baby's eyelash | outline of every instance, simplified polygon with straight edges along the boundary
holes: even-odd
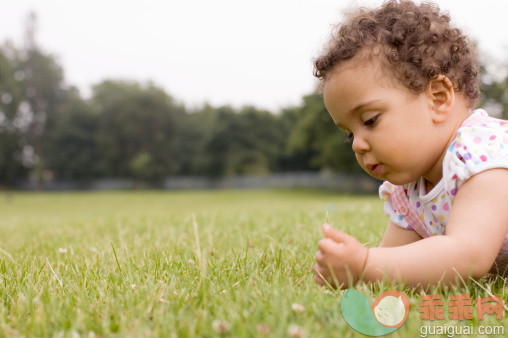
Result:
[[[353,133],[349,132],[351,133],[348,133],[344,140],[345,143],[349,143],[353,142],[354,137]]]
[[[379,115],[377,115],[363,122],[363,125],[367,127],[373,127],[376,122],[377,122]],[[354,136],[352,132],[347,132],[347,135],[344,140],[345,143],[352,143],[354,139]]]
[[[375,124],[377,120],[379,115],[377,115],[373,117],[363,123],[366,126],[371,126]]]

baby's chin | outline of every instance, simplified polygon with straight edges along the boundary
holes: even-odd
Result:
[[[395,176],[388,173],[383,175],[375,175],[370,172],[366,170],[364,171],[370,176],[378,180],[385,181],[386,181],[394,185],[402,185],[410,183],[418,179],[418,177],[412,180],[405,178],[407,179],[405,179],[401,177],[395,177]]]
[[[394,185],[402,186],[418,180],[421,176],[417,175],[402,174],[398,174],[391,172],[387,172],[382,179]]]
[[[407,172],[399,172],[395,171],[392,167],[388,166],[384,163],[381,163],[382,167],[379,175],[373,172],[364,166],[360,165],[365,173],[374,178],[383,181],[387,181],[392,184],[401,186],[416,181],[424,174],[420,172],[411,174]]]

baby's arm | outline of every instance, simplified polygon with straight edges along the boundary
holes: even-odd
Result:
[[[418,235],[416,231],[412,230],[404,229],[396,225],[392,222],[390,222],[384,235],[379,247],[392,247],[406,245],[422,239],[422,237]]]
[[[485,275],[491,267],[500,249],[508,229],[508,169],[493,169],[473,176],[463,184],[454,201],[452,211],[448,220],[446,233],[441,236],[436,236],[417,241],[413,243],[397,247],[379,247],[370,249],[364,272],[364,279],[372,281],[383,279],[385,275],[390,279],[397,280],[402,279],[409,285],[419,285],[435,284],[440,281],[446,284],[453,283],[458,275],[464,278],[470,275],[476,278]]]
[[[367,281],[381,280],[386,278],[397,281],[402,280],[409,286],[424,286],[441,282],[448,284],[455,282],[457,277],[466,278],[470,275],[476,278],[485,275],[494,263],[508,229],[508,208],[506,202],[508,198],[508,169],[492,169],[472,177],[462,185],[455,199],[445,235],[432,237],[411,242],[414,238],[406,232],[398,233],[393,224],[389,227],[381,246],[368,249],[355,238],[332,228],[326,223],[323,227],[325,238],[318,243],[319,250],[316,256],[315,279],[318,284],[324,285],[324,279],[335,285],[351,286],[363,275],[363,279]]]

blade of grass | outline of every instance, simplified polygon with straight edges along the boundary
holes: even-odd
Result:
[[[114,254],[117,265],[120,271],[122,272],[122,270],[120,266],[119,261],[118,261],[115,249],[113,244],[111,241],[111,244]]]
[[[46,256],[46,260],[54,276],[57,280],[60,286],[63,287],[63,283],[54,270],[52,266],[47,257]]]
[[[16,263],[16,262],[10,253],[0,247],[0,253],[2,253],[6,256],[14,263]]]

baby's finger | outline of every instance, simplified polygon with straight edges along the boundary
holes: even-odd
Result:
[[[336,252],[343,245],[340,243],[338,243],[332,239],[328,238],[323,238],[325,239],[320,240],[318,244],[318,247],[323,254],[324,255],[329,252]]]
[[[315,258],[316,262],[320,264],[321,265],[325,264],[324,255],[322,251],[318,251],[315,256]]]
[[[326,238],[329,238],[339,243],[345,242],[351,238],[351,236],[332,227],[326,223],[322,226],[322,230]]]

